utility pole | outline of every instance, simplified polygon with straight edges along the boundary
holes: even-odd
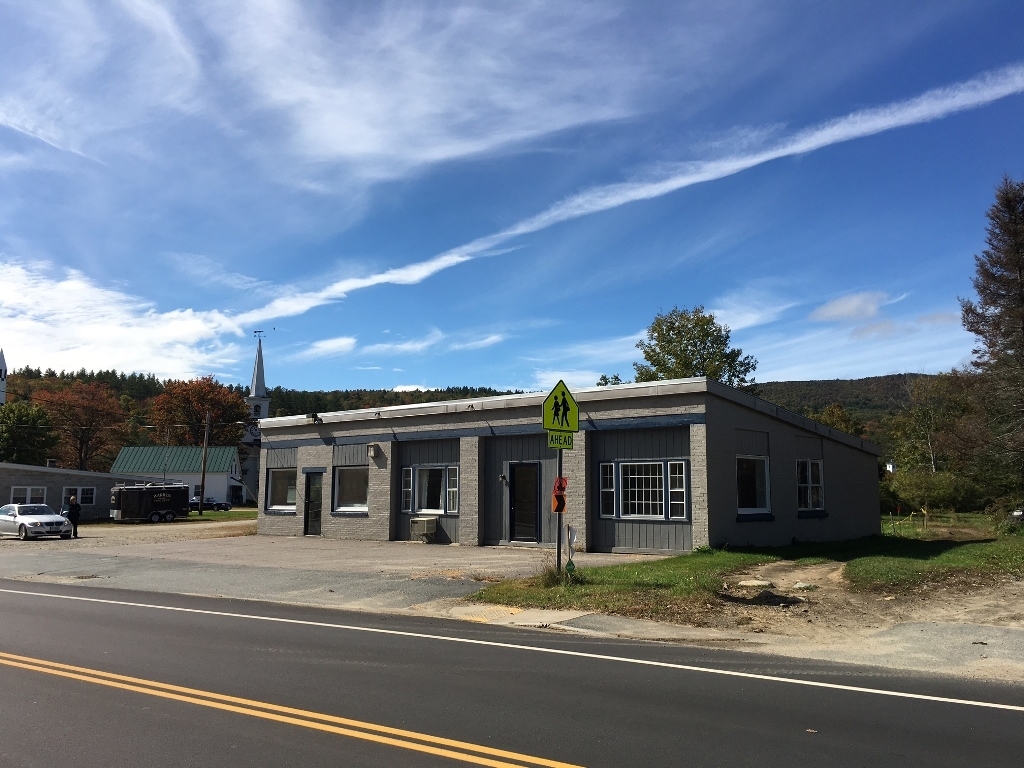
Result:
[[[211,425],[211,415],[208,409],[206,414],[202,461],[201,480],[199,500],[198,514],[202,516],[205,496],[205,486],[207,467],[208,449]]]

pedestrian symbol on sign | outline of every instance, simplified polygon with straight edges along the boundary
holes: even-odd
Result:
[[[579,431],[579,411],[576,403],[564,382],[559,381],[544,401],[543,412],[543,426],[546,431],[553,432],[575,433]]]

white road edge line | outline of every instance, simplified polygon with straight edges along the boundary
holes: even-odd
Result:
[[[140,603],[8,589],[0,589],[0,593],[40,597],[213,616],[281,623],[458,643],[600,660],[779,683],[941,703],[1024,712],[1024,706],[945,697],[855,686],[721,669],[569,650],[474,639],[453,637],[397,630],[219,611]]]

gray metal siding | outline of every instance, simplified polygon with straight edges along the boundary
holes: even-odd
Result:
[[[435,465],[458,466],[459,460],[460,441],[455,439],[397,442],[400,468],[421,465]],[[437,530],[434,541],[438,543],[457,543],[459,539],[459,515],[443,515],[437,517]],[[399,512],[396,517],[395,526],[395,539],[402,541],[410,540],[409,521],[414,514]],[[401,493],[400,486],[402,476],[399,472],[399,486],[396,492],[399,505]],[[460,502],[461,498],[461,473],[460,475]]]
[[[481,482],[484,488],[483,538],[485,545],[509,540],[509,496],[508,485],[499,480],[500,476],[509,477],[509,464],[517,462],[535,462],[541,464],[540,481],[541,528],[540,537],[542,542],[554,543],[557,524],[554,514],[550,514],[549,504],[550,490],[553,486],[557,467],[556,452],[547,448],[547,438],[544,434],[493,437],[486,439]]]
[[[748,429],[736,429],[736,454],[755,456],[769,456],[769,437],[768,432],[747,430]]]
[[[690,455],[689,436],[689,426],[655,429],[628,429],[597,432],[595,457],[598,462],[622,460],[669,458],[686,458]]]
[[[657,429],[628,429],[596,432],[595,458],[591,463],[590,477],[594,488],[594,507],[590,518],[593,526],[593,547],[596,551],[629,550],[657,550],[692,551],[692,526],[690,521],[667,521],[599,518],[600,490],[600,477],[599,464],[603,462],[638,460],[688,459],[690,455],[690,434],[688,426]],[[687,497],[689,501],[691,491],[688,477]]]
[[[338,445],[333,446],[333,462],[334,466],[359,466],[368,465],[367,445],[363,443],[358,444]]]
[[[692,551],[692,527],[689,523],[621,520],[598,518],[594,521],[595,529],[595,548],[599,551],[609,551],[614,549]]]
[[[293,468],[297,467],[297,448],[273,448],[266,451],[266,469],[289,468]]]
[[[799,459],[823,459],[822,439],[819,437],[807,437],[799,435],[795,437],[796,445],[796,457]]]
[[[444,544],[458,543],[459,539],[459,516],[454,516],[445,515],[437,517],[437,527],[433,543]],[[415,516],[408,513],[401,513],[397,516],[395,540],[408,542],[411,538],[410,531],[410,520]]]
[[[402,442],[398,444],[400,466],[405,467],[415,465],[457,465],[459,461],[459,439],[445,439],[443,440],[431,440]]]

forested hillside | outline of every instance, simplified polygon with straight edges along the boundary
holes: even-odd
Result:
[[[769,382],[758,384],[760,397],[794,412],[803,413],[809,410],[819,412],[831,403],[840,403],[852,416],[865,423],[874,422],[899,410],[909,402],[912,382],[919,378],[935,378],[924,374],[908,373],[856,379]]]
[[[273,416],[282,416],[350,410],[470,398],[495,396],[514,393],[487,387],[451,387],[444,389],[421,391],[364,390],[306,391],[276,387],[267,391],[271,399],[270,412]]]

